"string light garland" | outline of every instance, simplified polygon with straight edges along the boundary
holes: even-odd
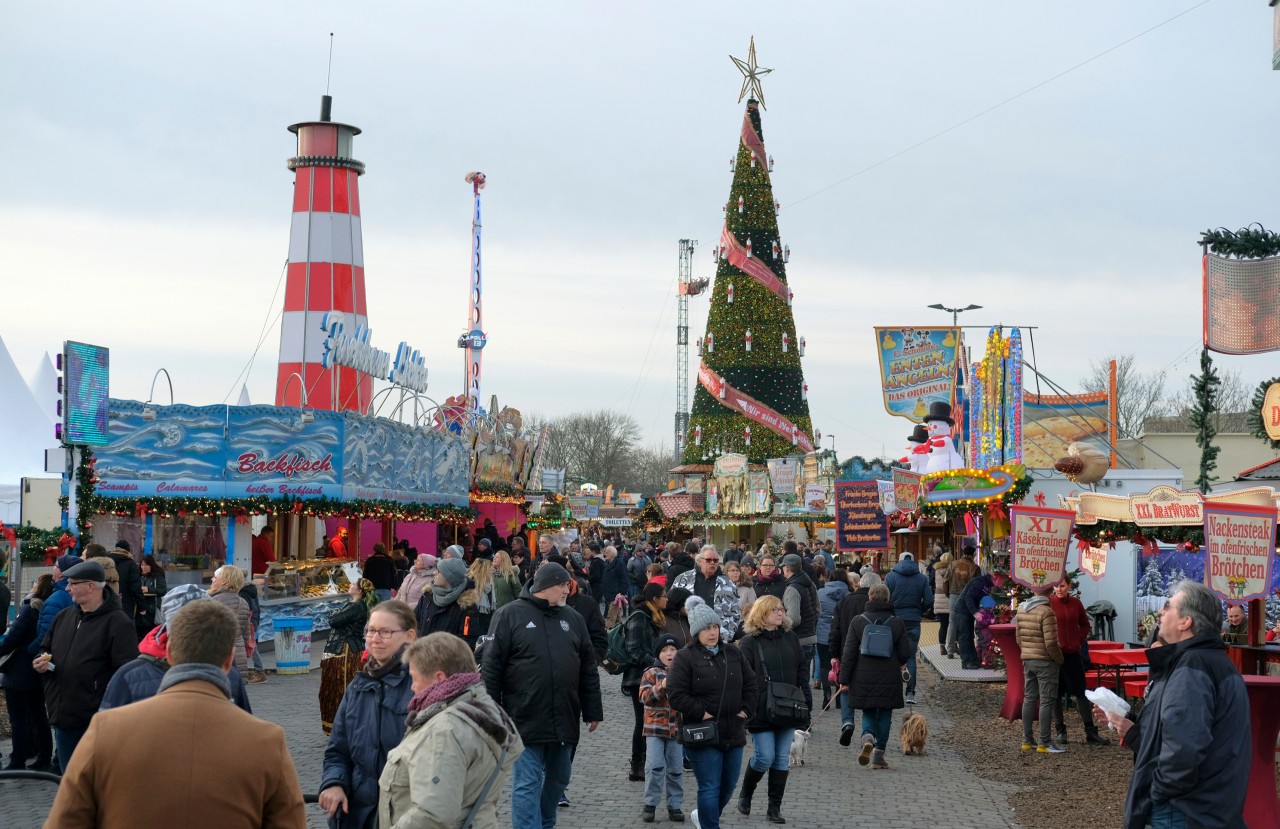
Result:
[[[801,434],[810,435],[814,432],[807,401],[803,397],[803,376],[796,329],[790,304],[748,273],[731,264],[729,257],[716,253],[717,269],[705,336],[704,363],[731,386],[758,400],[794,424]],[[768,164],[751,163],[753,150],[740,138],[725,218],[725,228],[740,247],[751,250],[751,260],[770,270],[790,296],[786,273],[786,248],[781,242]],[[696,385],[682,462],[695,464],[710,459],[713,446],[740,446],[751,462],[794,454],[791,436],[759,425],[723,403],[700,384]],[[756,99],[748,100],[742,132],[762,137],[760,114]],[[714,341],[742,344],[736,347],[714,349]],[[744,430],[751,423],[751,444],[743,445]]]

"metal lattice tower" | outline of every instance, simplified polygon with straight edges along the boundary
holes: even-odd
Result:
[[[682,239],[679,243],[679,263],[677,295],[678,315],[677,328],[676,379],[676,407],[674,427],[674,456],[677,463],[681,461],[690,415],[689,384],[689,343],[688,328],[689,298],[703,292],[708,284],[708,279],[692,280],[693,258],[698,240]]]

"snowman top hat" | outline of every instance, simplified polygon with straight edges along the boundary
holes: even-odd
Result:
[[[922,425],[916,425],[911,435],[908,436],[907,441],[920,444],[926,443],[929,439],[928,431],[926,427]]]
[[[923,419],[925,423],[936,421],[944,421],[950,426],[954,426],[955,422],[951,415],[952,408],[949,403],[942,401],[935,401],[930,404],[928,414]]]

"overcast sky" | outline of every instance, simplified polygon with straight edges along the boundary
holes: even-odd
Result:
[[[1035,326],[1035,358],[1042,373],[1073,390],[1093,359],[1132,351],[1143,371],[1169,370],[1174,388],[1196,367],[1201,321],[1199,231],[1257,221],[1280,229],[1275,161],[1280,75],[1271,71],[1272,11],[1263,0],[1212,0],[1161,26],[1197,0],[1078,0],[1072,3],[646,3],[629,12],[604,3],[146,3],[12,4],[0,33],[0,108],[9,160],[0,193],[0,250],[10,296],[0,333],[24,372],[68,337],[111,347],[113,396],[145,400],[155,369],[168,368],[180,403],[236,402],[239,374],[264,336],[247,384],[254,403],[272,400],[278,344],[279,283],[287,252],[295,143],[287,125],[318,117],[331,31],[336,33],[331,82],[335,120],[357,125],[368,296],[374,344],[389,351],[405,339],[426,354],[432,398],[460,392],[469,259],[470,169],[486,172],[484,396],[549,416],[605,406],[633,412],[652,444],[673,442],[677,242],[700,239],[695,276],[710,276],[742,113],[739,75],[727,55],[744,56],[752,33],[767,77],[763,125],[786,244],[814,423],[842,455],[898,455],[911,425],[883,411],[871,326],[947,324],[949,316],[925,306],[981,304],[963,323]],[[1219,358],[1253,383],[1277,373],[1264,358]],[[693,301],[694,336],[706,320],[706,299]]]

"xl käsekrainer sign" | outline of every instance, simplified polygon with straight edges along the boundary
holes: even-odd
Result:
[[[1072,537],[1075,515],[1074,511],[1018,505],[1014,505],[1009,508],[1011,524],[1011,574],[1014,581],[1034,590],[1040,590],[1057,584],[1064,576],[1066,559]]]

